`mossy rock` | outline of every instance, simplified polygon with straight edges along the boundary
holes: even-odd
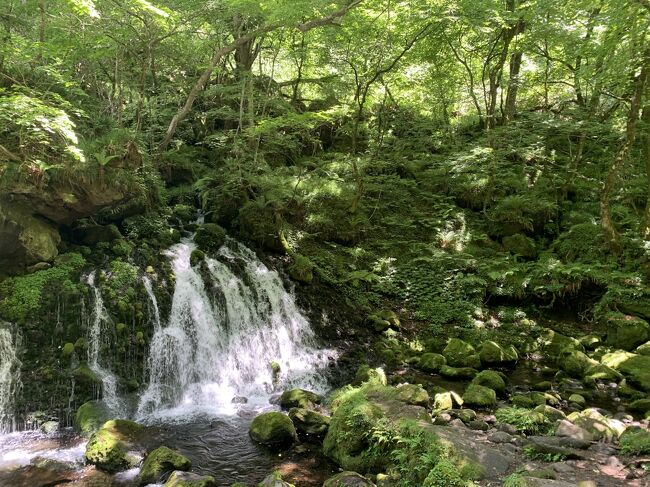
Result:
[[[636,413],[644,414],[650,410],[650,398],[643,398],[632,401],[628,406],[628,409],[633,412]]]
[[[308,284],[312,282],[314,276],[313,271],[315,266],[314,265],[309,258],[299,254],[295,254],[292,258],[292,262],[288,268],[289,276],[296,281]]]
[[[588,408],[581,411],[572,413],[567,416],[567,420],[589,432],[595,440],[613,440],[622,434],[626,427],[622,422],[604,416],[601,412],[594,408]]]
[[[439,372],[442,366],[446,365],[446,360],[444,356],[440,354],[434,353],[426,353],[421,355],[419,359],[418,366],[422,371],[430,373],[435,373]]]
[[[468,367],[477,368],[481,365],[480,360],[473,346],[466,342],[457,338],[450,338],[442,353],[446,360],[447,365],[454,367]]]
[[[273,449],[282,449],[290,446],[296,441],[297,437],[295,428],[290,418],[284,414],[279,412],[269,412],[258,415],[251,424],[249,432],[251,438],[256,442]]]
[[[295,487],[294,485],[287,482],[282,479],[281,473],[277,471],[270,474],[266,477],[258,485],[258,487]]]
[[[622,454],[635,456],[646,455],[650,455],[650,432],[644,429],[638,428],[629,428],[624,432],[622,433],[619,440],[620,450]]]
[[[568,348],[577,350],[584,351],[584,346],[577,339],[563,335],[550,329],[544,329],[539,338],[540,345],[547,356],[551,358],[555,358],[559,356],[562,351]]]
[[[91,370],[89,366],[85,363],[82,363],[76,368],[72,372],[73,376],[77,382],[83,385],[88,386],[96,385],[99,386],[102,382],[95,372]]]
[[[69,342],[64,344],[61,351],[61,356],[66,359],[70,359],[72,356],[75,350],[75,346],[73,343]]]
[[[208,252],[216,252],[226,242],[226,233],[224,229],[217,224],[213,223],[206,223],[201,225],[197,228],[194,240],[201,251]]]
[[[630,384],[643,390],[650,393],[650,356],[638,355],[627,352],[618,351],[604,355],[601,360],[603,364],[621,373],[626,377]]]
[[[562,370],[563,370],[570,376],[576,378],[583,378],[587,370],[591,367],[599,363],[591,359],[584,353],[580,351],[572,349],[564,349],[561,353],[558,359],[558,362]]]
[[[471,406],[481,408],[490,408],[496,406],[496,392],[491,388],[473,383],[470,383],[462,397],[465,406]]]
[[[434,399],[433,409],[438,411],[445,410],[449,410],[455,407],[459,407],[463,405],[463,400],[460,395],[453,391],[446,391],[435,394]]]
[[[518,394],[511,396],[510,401],[513,405],[524,408],[533,408],[537,406],[546,404],[546,399],[543,394],[539,393],[531,392],[533,393]]]
[[[445,377],[452,379],[460,380],[467,379],[471,379],[478,374],[478,370],[470,367],[452,367],[445,365],[440,368],[440,374]]]
[[[113,473],[136,466],[139,462],[139,458],[133,456],[131,452],[144,428],[143,426],[132,421],[116,419],[118,420],[110,420],[103,424],[101,428],[92,435],[86,447],[85,458],[87,462],[94,465],[99,469],[109,473]]]
[[[536,414],[537,413],[544,415],[551,423],[566,418],[566,414],[562,411],[558,409],[548,405],[540,405],[536,406],[533,410]]]
[[[322,487],[373,487],[376,485],[370,481],[370,480],[355,472],[344,471],[327,479],[324,483]]]
[[[280,405],[284,408],[307,408],[312,405],[321,403],[323,397],[313,392],[298,388],[294,388],[283,392],[280,398]]]
[[[421,385],[411,384],[401,384],[396,389],[396,399],[411,405],[428,407],[429,399],[429,394]]]
[[[191,253],[190,258],[190,266],[195,267],[203,262],[205,258],[205,254],[202,250],[198,249],[194,249]]]
[[[99,401],[88,401],[80,406],[77,410],[74,421],[75,430],[85,436],[90,436],[102,426],[110,417],[110,412],[103,402]]]
[[[174,216],[184,223],[189,223],[196,218],[196,209],[189,205],[181,204],[177,204],[172,207],[172,212]]]
[[[506,388],[506,384],[503,375],[498,372],[491,370],[485,370],[478,373],[472,380],[472,384],[479,385],[491,388],[496,392],[500,394],[504,393]]]
[[[160,446],[148,454],[144,461],[138,477],[138,481],[140,485],[145,485],[155,483],[159,481],[162,475],[170,471],[189,471],[191,467],[191,462],[184,456],[165,446]]]
[[[650,356],[650,341],[648,341],[638,347],[634,350],[634,353],[641,355],[645,355]]]
[[[351,384],[355,386],[359,386],[365,383],[371,383],[386,386],[387,384],[387,378],[385,373],[382,368],[372,368],[365,363],[358,368],[354,378]]]
[[[211,476],[203,476],[189,472],[179,471],[173,471],[164,486],[165,487],[217,487],[218,485],[215,478]]]
[[[497,365],[513,363],[518,360],[518,352],[513,345],[503,346],[493,341],[486,341],[481,344],[479,351],[479,355],[482,365]]]
[[[468,483],[458,466],[446,459],[441,459],[428,474],[424,482],[423,487],[466,487]]]
[[[622,350],[630,351],[646,342],[650,337],[650,325],[643,319],[633,316],[617,312],[611,312],[606,315],[607,332],[606,343],[609,345]]]
[[[303,408],[291,408],[289,411],[289,417],[292,421],[297,431],[303,434],[311,436],[320,437],[325,435],[330,423],[330,418],[315,411]]]

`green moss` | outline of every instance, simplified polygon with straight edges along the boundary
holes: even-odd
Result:
[[[180,471],[176,471],[171,474],[164,487],[217,487],[217,483],[215,478],[211,476],[202,476]],[[239,484],[243,487],[248,487],[244,484]],[[235,483],[230,487],[236,487]]]
[[[439,372],[442,366],[446,365],[446,360],[444,356],[440,354],[434,353],[426,353],[419,357],[418,365],[420,369],[426,372],[433,373]]]
[[[313,280],[313,275],[314,265],[309,258],[299,254],[294,254],[292,257],[292,262],[288,269],[289,274],[293,280],[305,283],[311,283]]]
[[[516,428],[522,434],[532,435],[547,434],[552,431],[552,422],[545,414],[524,408],[511,407],[497,409],[495,416],[499,422],[510,424]]]
[[[76,411],[74,424],[76,430],[85,436],[89,436],[96,431],[108,420],[110,412],[102,402],[98,401],[90,401],[81,405]]]
[[[257,415],[251,424],[249,432],[252,439],[257,442],[274,449],[281,449],[289,446],[297,439],[295,428],[290,418],[279,412],[270,412]]]
[[[472,382],[467,388],[462,397],[465,405],[470,406],[474,406],[480,408],[488,408],[496,405],[496,392],[492,389]]]
[[[313,392],[297,388],[284,391],[280,398],[280,405],[285,408],[291,408],[295,407],[302,408],[307,408],[315,404],[320,404],[322,399],[319,395]]]
[[[196,232],[194,239],[199,248],[205,252],[215,252],[226,242],[226,234],[225,230],[215,223],[206,223],[201,225],[200,225]]]
[[[467,481],[462,477],[458,467],[449,461],[444,459],[439,461],[427,476],[424,482],[424,487],[467,487]]]
[[[479,356],[483,364],[492,365],[497,365],[499,364],[516,362],[518,359],[518,354],[516,349],[511,345],[507,346],[503,346],[493,341],[484,341],[480,348]]]
[[[59,256],[51,268],[42,270],[26,275],[7,279],[0,283],[0,295],[5,297],[0,302],[0,317],[13,322],[23,322],[28,319],[33,319],[37,317],[41,309],[52,303],[52,299],[81,294],[82,287],[79,283],[79,274],[85,263],[85,259],[79,253],[68,253]]]
[[[489,387],[498,393],[502,393],[505,392],[506,385],[504,380],[503,375],[495,371],[489,370],[485,370],[480,372],[476,375],[472,381],[473,384]]]
[[[86,447],[85,457],[87,462],[95,465],[97,468],[110,473],[114,473],[119,471],[137,465],[138,459],[131,456],[129,452],[133,447],[138,435],[143,431],[143,426],[131,421],[125,420],[110,420],[103,424],[101,428],[92,435]]]
[[[202,262],[203,262],[205,258],[205,254],[202,250],[196,249],[194,249],[191,254],[190,257],[190,264],[194,267],[198,265]]]
[[[61,356],[64,358],[70,358],[74,352],[75,350],[75,346],[73,343],[69,342],[63,346],[61,352]]]
[[[165,446],[160,446],[148,454],[144,461],[138,477],[139,485],[144,485],[156,483],[164,473],[171,471],[188,471],[191,467],[191,463],[187,458]]]
[[[628,455],[646,455],[650,454],[650,432],[640,428],[628,428],[621,436],[619,441],[621,453]]]

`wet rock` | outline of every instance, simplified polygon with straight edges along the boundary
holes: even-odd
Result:
[[[145,485],[155,483],[160,479],[162,475],[170,471],[188,471],[191,467],[191,462],[184,456],[165,446],[161,446],[148,454],[145,459],[138,477],[138,481],[140,485]]]
[[[462,397],[465,405],[468,406],[472,406],[480,408],[489,408],[496,405],[496,392],[488,387],[483,386],[471,383],[466,390]]]
[[[293,422],[298,432],[308,435],[317,437],[324,436],[326,433],[330,423],[330,418],[327,416],[311,410],[303,408],[293,408],[289,410],[289,417]]]
[[[355,472],[344,471],[334,476],[329,478],[324,482],[323,487],[372,487],[376,486],[370,480]]]
[[[468,427],[473,430],[482,431],[488,431],[489,427],[488,423],[484,421],[478,420],[473,420],[468,423]]]
[[[387,380],[385,372],[382,368],[372,368],[364,364],[359,367],[356,372],[354,380],[352,381],[352,385],[358,386],[362,384],[367,382],[385,386],[387,385]]]
[[[527,448],[530,448],[541,454],[561,455],[567,459],[576,458],[581,458],[584,456],[576,450],[572,448],[561,446],[559,437],[532,436],[528,438]]]
[[[460,419],[464,423],[466,424],[473,420],[475,420],[477,416],[476,412],[471,409],[454,409],[447,411],[452,417]]]
[[[101,401],[90,401],[81,405],[78,409],[75,415],[74,425],[76,430],[84,436],[89,436],[99,429],[109,418],[110,412]]]
[[[251,438],[256,442],[273,449],[282,449],[288,447],[296,441],[297,437],[295,428],[291,419],[287,416],[279,412],[270,412],[257,415],[251,424],[249,432]]]
[[[284,391],[280,398],[280,405],[284,408],[291,408],[295,407],[300,408],[307,408],[315,404],[320,404],[322,399],[321,396],[313,392],[302,389],[296,388],[294,389]]]
[[[401,324],[399,319],[397,315],[394,311],[390,310],[381,310],[377,312],[369,315],[367,319],[368,323],[372,326],[376,332],[381,332],[391,328],[399,330]]]
[[[616,348],[628,351],[632,350],[647,341],[650,337],[650,325],[643,319],[617,312],[611,312],[606,315],[607,327],[607,335],[606,340],[607,344]]]
[[[434,396],[434,401],[433,410],[446,410],[461,406],[463,405],[463,401],[462,397],[452,390],[447,392],[439,393]]]
[[[207,475],[200,475],[188,472],[172,472],[164,487],[217,487],[217,482],[214,477]]]
[[[563,335],[550,329],[545,329],[540,335],[540,344],[547,356],[554,358],[559,356],[562,351],[568,348],[583,351],[584,347],[577,339]]]
[[[213,223],[206,223],[198,226],[195,235],[194,240],[200,249],[205,252],[216,252],[225,243],[226,237],[226,233],[224,229],[217,224]]]
[[[575,439],[579,440],[588,444],[589,443],[594,440],[593,435],[588,431],[566,420],[561,420],[558,424],[556,430],[555,435],[559,437],[566,437]]]
[[[411,384],[400,384],[397,388],[397,392],[396,399],[412,405],[421,406],[427,406],[429,402],[429,395],[427,391],[423,389],[421,385]]]
[[[248,398],[241,396],[236,396],[232,398],[231,403],[234,404],[247,404],[248,402]]]
[[[511,345],[503,346],[493,341],[486,341],[481,344],[479,355],[481,362],[485,365],[500,365],[517,362],[518,358],[518,351]]]
[[[44,434],[49,435],[56,433],[59,429],[59,422],[57,421],[49,420],[51,421],[47,421],[40,425],[40,429]]]
[[[279,472],[274,472],[269,475],[261,482],[258,485],[258,487],[294,487],[294,485],[284,481],[281,476]]]
[[[645,391],[650,391],[650,356],[639,355],[621,351],[616,351],[603,356],[601,362],[606,365],[621,373],[626,377],[630,384]]]
[[[440,372],[442,376],[453,379],[471,379],[479,373],[476,369],[469,367],[453,367],[445,365],[441,367]]]
[[[108,421],[97,431],[91,436],[86,448],[85,457],[87,462],[94,465],[99,469],[109,473],[114,473],[137,465],[140,460],[140,453],[137,449],[137,442],[144,428],[143,426],[132,421],[116,419]]]

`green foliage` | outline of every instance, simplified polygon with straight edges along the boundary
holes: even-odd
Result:
[[[567,456],[561,453],[544,453],[537,451],[534,447],[530,446],[526,446],[523,450],[523,454],[528,458],[534,460],[538,460],[551,463],[566,461]]]
[[[51,268],[38,271],[27,275],[6,279],[0,283],[0,295],[2,299],[0,303],[0,315],[6,320],[20,323],[38,318],[40,310],[48,307],[56,296],[68,296],[78,295],[81,291],[81,287],[78,281],[79,274],[85,264],[85,259],[79,254],[73,253],[59,255]]]
[[[628,428],[621,436],[619,441],[621,453],[625,455],[646,455],[650,454],[650,432],[647,431],[640,428]]]
[[[528,435],[545,435],[553,432],[553,425],[546,415],[525,408],[513,407],[498,408],[495,414],[499,422],[513,425],[520,433]]]

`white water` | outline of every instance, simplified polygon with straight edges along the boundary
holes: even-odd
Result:
[[[17,355],[18,339],[13,337],[8,323],[0,323],[0,433],[10,432],[16,429],[16,423],[13,406],[15,398],[21,387],[20,370],[21,363]]]
[[[157,299],[153,290],[152,284],[150,278],[145,274],[142,279],[146,291],[149,299],[153,314],[154,322],[154,331],[158,331],[161,327],[160,311],[159,310]]]
[[[106,310],[100,290],[95,284],[95,272],[92,272],[87,279],[87,283],[93,292],[92,312],[89,317],[88,330],[88,367],[102,380],[102,400],[111,411],[117,417],[125,415],[124,405],[118,393],[117,379],[108,366],[104,365],[101,355],[102,346],[106,343],[108,332],[112,322]]]
[[[148,359],[149,385],[138,406],[138,419],[145,420],[160,417],[183,417],[192,412],[227,414],[237,411],[231,400],[237,396],[246,396],[252,405],[267,405],[270,394],[288,387],[298,386],[321,391],[327,387],[322,372],[332,352],[316,349],[314,336],[307,320],[298,309],[292,295],[285,290],[277,273],[269,269],[248,248],[233,242],[220,250],[217,259],[206,259],[211,279],[206,283],[197,269],[190,266],[190,256],[196,246],[189,238],[167,250],[175,273],[176,283],[169,320],[153,335]],[[280,373],[274,378],[271,365],[274,361],[280,365]]]

